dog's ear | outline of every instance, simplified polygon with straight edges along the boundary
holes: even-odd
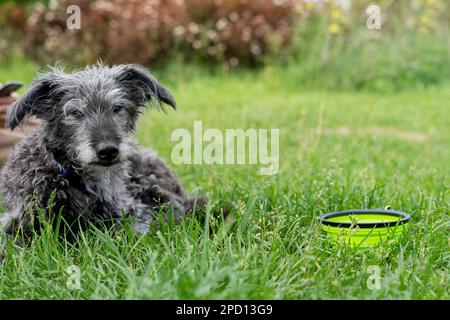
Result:
[[[25,94],[9,107],[6,120],[6,126],[12,130],[22,123],[27,118],[32,115],[39,116],[47,112],[54,104],[54,99],[52,92],[58,85],[57,76],[54,74],[48,74],[42,76],[35,80]]]
[[[144,67],[134,64],[123,65],[118,66],[118,73],[117,80],[125,89],[130,98],[138,105],[144,105],[146,102],[154,100],[170,105],[172,108],[176,109],[176,104],[172,95],[168,90],[159,83],[157,79],[152,76]]]

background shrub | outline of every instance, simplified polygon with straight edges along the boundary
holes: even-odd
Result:
[[[41,62],[50,63],[56,60],[67,61],[74,64],[91,64],[100,58],[108,62],[122,63],[131,61],[146,64],[165,57],[169,54],[173,43],[172,30],[179,22],[183,14],[182,5],[179,1],[174,0],[160,1],[151,1],[133,0],[127,1],[81,0],[55,2],[48,7],[38,2],[34,7],[28,20],[27,33],[25,44],[25,52]],[[72,4],[78,5],[81,10],[82,24],[80,30],[67,30],[66,25],[67,14],[65,9]]]
[[[232,0],[215,1],[193,0],[178,0],[156,1],[134,0],[129,1],[81,0],[70,1],[66,0],[45,6],[39,2],[32,10],[26,30],[25,52],[40,61],[48,63],[58,59],[79,64],[92,63],[100,57],[106,61],[118,63],[132,61],[144,64],[148,64],[175,56],[184,60],[192,60],[221,62],[225,61],[235,65],[240,62],[247,65],[256,65],[267,51],[271,42],[278,41],[281,45],[286,46],[290,37],[292,24],[292,11],[298,0],[276,1],[258,0],[254,1]],[[66,7],[73,3],[80,7],[82,15],[82,25],[80,30],[66,31]]]
[[[191,62],[205,66],[252,67],[283,65],[294,81],[286,85],[338,89],[367,89],[379,91],[391,91],[411,87],[419,87],[450,80],[449,5],[446,0],[422,0],[376,1],[381,7],[383,24],[381,30],[368,30],[366,25],[368,1],[322,0],[148,0],[61,0],[48,2],[36,1],[7,2],[0,5],[0,60],[5,61],[18,53],[41,64],[53,64],[57,61],[76,66],[90,64],[100,59],[108,63],[132,62],[155,66]],[[66,30],[66,9],[71,3],[81,7],[81,30]]]
[[[446,1],[432,0],[401,1],[378,1],[382,15],[382,30],[370,30],[366,27],[367,11],[367,1],[353,1],[353,6],[338,5],[337,2],[329,1],[309,6],[308,19],[297,20],[286,57],[289,72],[300,83],[306,86],[334,89],[368,89],[378,91],[393,91],[410,87],[421,87],[449,79],[450,71],[449,15]]]
[[[11,2],[0,4],[0,61],[8,60],[11,57],[18,51],[20,51],[22,42],[27,24],[28,12],[24,6],[20,5],[16,5]]]
[[[273,1],[261,0],[248,1],[236,0],[206,1],[202,0],[186,0],[185,5],[185,14],[184,21],[174,31],[175,38],[181,52],[188,56],[193,56],[204,61],[225,61],[233,65],[240,63],[247,65],[257,65],[276,46],[285,48],[289,43],[292,31],[293,24],[297,16],[295,8],[303,2],[296,0]]]

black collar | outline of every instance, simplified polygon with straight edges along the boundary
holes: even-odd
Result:
[[[83,180],[82,175],[79,170],[75,169],[72,165],[64,165],[56,159],[56,155],[60,153],[57,152],[50,152],[50,161],[52,166],[57,173],[59,177],[68,181],[70,185],[75,187],[83,192],[87,192],[88,188]]]

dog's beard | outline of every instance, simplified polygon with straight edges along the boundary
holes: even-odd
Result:
[[[86,167],[93,165],[96,159],[96,155],[94,150],[93,149],[90,144],[86,143],[82,143],[81,145],[80,143],[76,149],[77,159],[81,166]]]
[[[86,183],[89,190],[95,194],[103,201],[110,203],[115,203],[119,205],[118,201],[121,201],[127,193],[126,186],[126,181],[130,179],[129,172],[129,161],[122,161],[107,167],[95,165],[91,165],[85,169],[84,174]]]

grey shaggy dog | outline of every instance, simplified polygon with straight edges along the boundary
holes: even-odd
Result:
[[[38,77],[27,91],[9,110],[6,126],[13,130],[32,114],[41,120],[41,126],[15,146],[0,174],[0,190],[3,197],[4,214],[0,215],[0,229],[11,236],[19,232],[29,237],[40,223],[36,216],[43,211],[47,219],[53,220],[61,212],[65,234],[74,235],[80,229],[89,225],[109,221],[118,227],[124,217],[130,217],[135,230],[144,233],[155,219],[155,214],[160,211],[173,214],[175,220],[196,208],[201,209],[206,203],[202,196],[195,198],[184,191],[177,177],[155,153],[138,145],[133,136],[138,116],[146,104],[161,106],[167,104],[175,109],[176,105],[171,93],[166,89],[143,67],[136,65],[121,65],[109,67],[99,64],[68,74],[56,68]]]

